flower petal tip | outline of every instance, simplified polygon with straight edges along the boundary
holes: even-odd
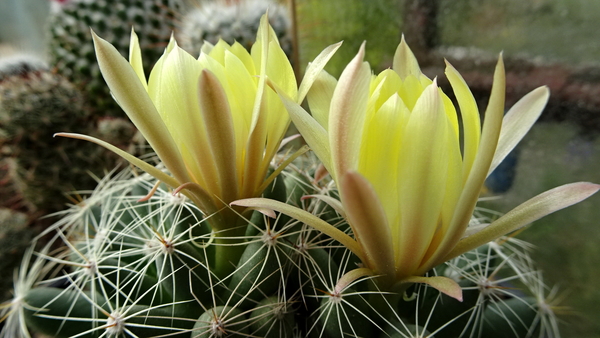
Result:
[[[240,199],[242,200],[237,200],[230,203],[229,205],[232,206],[236,206],[247,207],[255,210],[271,218],[276,218],[277,216],[274,210],[272,209],[261,207],[254,206],[251,202],[251,201],[256,199]]]
[[[428,277],[416,276],[406,278],[400,282],[401,284],[410,283],[422,283],[427,284],[450,297],[462,302],[463,298],[462,287],[453,280],[449,278],[440,276]]]

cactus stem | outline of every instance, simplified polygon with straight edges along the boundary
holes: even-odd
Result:
[[[245,235],[245,228],[240,226],[241,227],[236,227],[222,231],[215,232],[215,259],[213,271],[216,276],[220,278],[224,278],[235,270],[234,263],[238,261],[242,254],[245,248],[242,244],[245,240],[244,233]]]

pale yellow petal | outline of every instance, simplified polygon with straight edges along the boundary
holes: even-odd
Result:
[[[255,66],[259,72],[259,78],[256,95],[254,102],[251,127],[250,131],[252,135],[260,119],[265,118],[260,115],[261,111],[264,111],[263,103],[263,99],[266,98],[265,91],[265,86],[268,64],[268,53],[270,37],[268,18],[266,14],[261,17],[261,18],[256,40],[255,44],[252,46],[251,53]],[[259,134],[254,134],[255,138]]]
[[[238,192],[236,162],[232,160],[236,155],[235,135],[233,123],[226,95],[216,76],[207,70],[203,70],[200,77],[199,84],[199,100],[201,111],[206,127],[208,143],[212,152],[214,161],[214,166],[218,168],[218,184],[221,188],[220,197],[225,203],[229,203],[237,198]],[[213,165],[209,162],[204,165]]]
[[[402,87],[402,81],[400,78],[393,70],[388,69],[381,72],[378,76],[378,78],[382,78],[380,84],[375,89],[370,100],[370,104],[372,102],[373,106],[368,109],[373,109],[373,112],[378,111],[384,103],[388,101],[391,97],[397,94]]]
[[[405,41],[404,37],[402,34],[401,42],[397,48],[393,60],[393,64],[392,68],[403,80],[410,75],[418,79],[422,74],[417,60]]]
[[[217,44],[213,46],[209,54],[208,55],[222,65],[224,65],[225,61],[225,54],[228,50],[230,46],[224,41],[223,40],[219,40]]]
[[[94,44],[100,69],[113,95],[128,116],[160,158],[179,182],[186,182],[190,180],[177,147],[148,94],[132,67],[113,46],[93,33]]]
[[[466,182],[474,162],[479,146],[481,131],[480,114],[475,100],[468,86],[462,77],[450,63],[446,62],[446,75],[452,87],[460,108],[463,127],[464,156],[463,167],[463,181]]]
[[[394,249],[388,221],[383,208],[377,195],[367,180],[357,172],[350,171],[345,173],[338,183],[340,187],[341,199],[350,225],[358,242],[366,256],[366,261],[362,261],[377,274],[381,274],[384,280],[388,280],[390,285],[395,278],[396,270],[394,262]]]
[[[501,217],[482,230],[460,241],[453,250],[444,257],[439,260],[440,263],[451,259],[465,252],[469,251],[529,224],[547,215],[582,201],[594,194],[600,189],[600,185],[586,182],[578,182],[564,185],[545,192],[525,202]]]
[[[252,116],[254,105],[253,103],[256,97],[257,85],[257,80],[248,70],[243,62],[233,53],[227,52],[225,58],[225,67],[219,72],[223,74],[223,80],[217,76],[225,88],[230,105],[236,138],[236,157],[238,173],[238,181],[242,182],[243,169],[244,165],[246,148],[252,121]],[[212,71],[216,67],[208,67]]]
[[[398,197],[397,193],[400,156],[404,150],[401,142],[405,127],[411,114],[398,95],[394,93],[373,116],[369,116],[365,122],[358,166],[358,170],[372,185],[380,199],[390,224],[398,224],[399,218]]]
[[[448,132],[445,144],[447,145],[448,157],[448,170],[445,190],[445,194],[440,217],[439,225],[430,243],[427,251],[416,274],[421,275],[425,273],[435,266],[432,258],[437,255],[441,244],[447,236],[455,211],[459,199],[463,188],[462,172],[463,168],[462,163],[462,157],[458,135],[452,132]],[[449,125],[447,129],[452,130],[453,126]],[[449,124],[452,122],[448,121]]]
[[[268,53],[268,62],[266,74],[270,80],[274,82],[292,98],[297,98],[298,86],[293,69],[288,58],[276,41],[270,41]]]
[[[206,133],[206,127],[202,119],[198,99],[198,81],[202,68],[197,60],[179,47],[175,47],[167,56],[162,66],[162,70],[158,81],[156,105],[161,115],[183,155],[188,170],[196,182],[215,195],[219,196],[218,175],[217,170],[213,164],[214,159],[211,153],[208,139]]]
[[[308,93],[307,98],[311,113],[315,120],[326,130],[328,129],[329,117],[329,111],[334,90],[337,84],[337,80],[323,69],[314,81]]]
[[[230,51],[243,63],[246,68],[247,72],[252,75],[256,75],[257,73],[254,62],[249,52],[240,43],[236,42],[231,46]]]
[[[270,87],[266,87],[265,90],[267,106],[266,115],[267,130],[264,155],[265,159],[262,164],[262,170],[267,171],[271,157],[272,159],[279,149],[280,144],[283,139],[291,121],[284,105],[275,91]]]
[[[321,161],[327,170],[335,180],[335,173],[332,166],[331,159],[331,151],[329,145],[328,133],[313,117],[291,98],[286,95],[284,91],[281,91],[275,88],[279,95],[296,127],[300,132],[307,143]]]
[[[270,39],[268,18],[265,14],[261,18],[255,41],[251,48],[251,56],[254,62],[253,62],[259,73],[262,69],[266,69],[266,60],[263,56],[267,54]]]
[[[365,45],[363,43],[357,56],[350,62],[341,75],[332,98],[329,120],[329,140],[335,175],[339,177],[348,170],[356,170],[358,161],[362,131],[368,100],[371,72],[368,63],[363,62]]]
[[[132,67],[146,90],[147,90],[147,81],[144,72],[142,58],[141,53],[138,36],[132,28],[130,40],[129,60]]]
[[[241,185],[241,197],[250,197],[255,196],[256,189],[261,184],[265,177],[266,173],[264,170],[263,158],[265,151],[265,146],[268,133],[267,116],[268,105],[264,83],[261,79],[259,82],[259,89],[257,93],[262,93],[262,97],[258,97],[255,101],[255,111],[253,113],[253,120],[246,147],[246,155],[244,165],[243,183]],[[259,106],[257,111],[256,106]],[[262,91],[261,89],[262,82]]]
[[[497,148],[495,155],[489,170],[488,175],[496,168],[520,141],[531,128],[541,114],[549,98],[550,93],[548,87],[541,86],[526,95],[513,106],[504,117]]]
[[[439,257],[444,255],[452,249],[464,234],[465,230],[468,225],[493,158],[496,148],[502,125],[502,119],[504,114],[505,82],[504,66],[502,57],[500,57],[495,70],[494,79],[490,100],[486,111],[480,145],[473,166],[457,204],[454,216],[449,227],[448,232],[440,246],[437,254],[431,258],[434,261],[438,261]]]
[[[424,88],[418,78],[412,75],[407,75],[403,80],[403,84],[398,93],[409,110],[413,110],[414,107],[417,101],[420,97],[423,92]]]
[[[299,87],[297,101],[300,105],[304,99],[307,94],[313,85],[314,81],[318,80],[318,78],[322,77],[323,69],[328,62],[335,53],[339,48],[343,42],[341,42],[331,45],[326,48],[308,65],[301,83]]]
[[[448,171],[448,160],[449,154],[447,142],[449,130],[449,125],[437,87],[435,82],[427,88],[417,102],[411,114],[402,139],[402,151],[398,173],[399,185],[398,197],[401,221],[395,240],[397,245],[396,265],[402,278],[415,273],[426,253],[430,243],[441,221],[441,213],[445,194]]]
[[[443,92],[441,88],[438,88],[438,90],[444,106],[444,110],[450,124],[451,129],[456,137],[459,138],[458,116],[456,110],[453,103],[447,95]]]
[[[204,40],[206,41],[203,41],[200,51],[200,54],[210,54],[211,51],[214,46],[213,44],[208,41]]]

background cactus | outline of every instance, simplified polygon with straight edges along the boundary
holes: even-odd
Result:
[[[127,0],[123,1],[111,0],[90,1],[86,0],[70,0],[54,6],[49,19],[49,28],[50,32],[49,45],[50,62],[58,72],[84,91],[89,100],[90,108],[96,113],[111,116],[123,116],[122,111],[110,96],[109,92],[102,78],[97,64],[90,32],[90,28],[100,35],[110,40],[124,56],[128,53],[131,27],[134,27],[140,39],[144,61],[157,60],[162,53],[175,27],[176,19],[175,14],[179,7],[179,0]],[[147,73],[153,64],[145,63]]]
[[[527,244],[511,238],[504,238],[461,256],[429,272],[451,277],[463,286],[465,299],[462,304],[425,285],[414,285],[404,296],[380,292],[368,277],[347,284],[341,276],[356,267],[358,259],[328,238],[298,222],[282,216],[272,220],[255,211],[248,220],[243,255],[237,262],[231,262],[237,269],[228,276],[216,276],[211,270],[216,253],[211,231],[199,210],[186,198],[158,185],[151,198],[146,198],[157,182],[148,175],[126,171],[113,178],[105,178],[88,198],[64,213],[63,218],[46,232],[54,241],[46,247],[62,247],[51,254],[40,254],[40,260],[46,265],[19,298],[7,303],[7,311],[12,311],[1,337],[13,337],[18,323],[25,322],[31,329],[56,337],[109,335],[113,336],[242,337],[422,337],[425,331],[437,337],[555,337],[559,334],[550,324],[556,321],[550,304],[545,301],[546,288],[529,257]],[[333,223],[337,222],[341,229],[347,229],[333,210],[319,199],[299,199],[304,194],[336,194],[327,178],[315,183],[313,165],[305,172],[291,166],[268,188],[265,195],[299,205]],[[19,274],[27,277],[29,268],[24,267]],[[305,157],[302,167],[307,168]]]
[[[33,235],[28,227],[28,219],[25,214],[5,208],[0,208],[0,255],[3,259],[0,262],[0,290],[3,290],[0,294],[0,299],[4,301],[12,298],[10,292],[13,282],[13,272],[18,266],[19,262],[25,251],[29,246]]]
[[[100,75],[91,38],[90,27],[100,34],[109,37],[124,55],[128,52],[130,27],[136,27],[147,60],[156,60],[161,54],[174,28],[175,18],[174,10],[179,9],[179,2],[170,0],[158,1],[95,1],[76,0],[64,2],[54,2],[49,20],[49,63],[27,55],[19,55],[1,60],[0,70],[0,123],[4,167],[10,168],[3,177],[7,183],[3,185],[8,194],[12,194],[10,201],[17,199],[21,202],[10,204],[23,210],[40,214],[61,210],[67,200],[63,195],[74,190],[92,189],[97,182],[91,175],[102,177],[106,170],[112,170],[118,161],[116,157],[92,145],[75,143],[62,139],[53,139],[52,134],[62,131],[78,132],[97,136],[134,153],[139,153],[143,141],[137,142],[134,138],[136,131],[132,124],[122,117],[122,111],[114,101]],[[152,65],[147,63],[148,71]]]
[[[80,91],[62,76],[50,71],[44,63],[34,59],[16,58],[11,60],[6,60],[0,72],[0,126],[3,136],[2,144],[3,160],[8,169],[3,178],[6,186],[13,186],[12,198],[20,197],[22,201],[21,206],[32,212],[37,210],[46,211],[60,210],[67,200],[62,195],[67,191],[94,188],[95,182],[87,171],[114,165],[114,161],[107,163],[103,163],[107,158],[95,147],[75,144],[51,137],[57,130],[86,128],[83,131],[93,131],[93,121],[86,107],[84,97]],[[103,177],[102,169],[94,173]]]
[[[261,16],[268,10],[270,23],[278,37],[281,47],[289,57],[292,52],[292,43],[291,20],[288,7],[273,0],[237,0],[233,1],[221,0],[198,2],[196,6],[191,6],[191,10],[182,17],[180,26],[177,32],[177,38],[183,48],[193,55],[198,54],[204,41],[215,44],[221,39],[232,45],[236,41],[249,50],[255,40],[255,33],[258,28]]]

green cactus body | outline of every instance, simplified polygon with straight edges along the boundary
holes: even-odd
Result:
[[[246,321],[245,316],[239,309],[228,306],[217,306],[206,311],[199,317],[194,326],[191,338],[198,338],[227,337],[236,338],[247,337],[248,333],[248,325]]]
[[[294,315],[290,308],[290,305],[285,302],[281,302],[277,297],[267,297],[256,305],[249,318],[251,325],[251,330],[254,335],[267,338],[287,338],[293,336],[293,331],[295,326]]]
[[[507,338],[531,336],[537,336],[539,330],[535,324],[536,319],[538,319],[538,315],[536,307],[537,303],[535,299],[530,296],[525,298],[512,298],[504,300],[492,306],[488,306],[483,314],[484,319],[482,330],[482,336],[496,338]]]
[[[101,335],[103,330],[108,336],[121,336],[126,333],[142,337],[148,337],[166,334],[175,337],[186,336],[194,321],[179,319],[177,309],[173,307],[150,307],[142,305],[133,305],[119,309],[104,298],[101,294],[53,288],[39,288],[31,291],[25,299],[28,305],[25,314],[29,324],[38,331],[59,338],[68,337],[86,332],[82,337],[97,337]]]
[[[435,338],[435,336],[431,335],[429,331],[426,330],[422,327],[412,324],[406,324],[395,321],[397,322],[390,323],[382,332],[379,337],[382,338],[399,338],[414,337],[421,338],[419,337]]]
[[[516,337],[524,332],[553,332],[540,330],[538,318],[551,310],[538,310],[545,290],[540,276],[533,278],[530,258],[516,241],[493,242],[434,269],[430,274],[443,274],[455,279],[463,288],[463,303],[456,301],[423,284],[409,288],[403,300],[400,294],[379,292],[369,275],[349,283],[343,282],[345,273],[358,267],[356,257],[324,236],[295,221],[266,218],[255,212],[248,221],[246,237],[236,238],[235,243],[243,249],[242,258],[215,257],[227,251],[216,250],[217,243],[209,225],[210,215],[203,215],[184,195],[174,195],[169,188],[146,175],[126,171],[102,180],[95,191],[82,203],[74,206],[50,229],[57,234],[47,248],[63,246],[53,257],[45,250],[32,265],[35,278],[16,289],[19,296],[7,303],[32,330],[59,337],[81,336],[150,337],[172,336],[185,338],[200,337],[424,337],[430,333],[437,337]],[[278,177],[264,195],[285,200],[294,186]],[[217,259],[227,260],[234,268],[232,274],[222,277],[214,275],[213,267]],[[305,208],[322,217],[323,201],[319,199],[301,200]],[[16,324],[11,324],[0,337],[26,337],[13,334]],[[536,298],[520,296],[513,289],[518,286],[534,294]],[[327,221],[336,222],[339,216],[334,212]],[[324,188],[315,186],[304,191],[317,191]],[[9,315],[8,323],[19,322]]]
[[[272,248],[261,242],[255,242],[246,246],[243,254],[240,259],[238,267],[232,276],[228,288],[232,294],[228,303],[243,308],[247,308],[252,305],[252,300],[257,301],[263,294],[271,294],[277,289],[281,279],[281,273],[275,255],[271,252]]]
[[[110,307],[105,298],[101,295],[96,293],[84,292],[54,288],[37,288],[29,292],[25,300],[28,306],[25,312],[28,324],[36,330],[45,334],[60,338],[67,337],[91,330],[97,325],[96,322],[106,321],[108,317],[105,313],[110,312]],[[99,334],[90,332],[86,337],[97,337]],[[90,304],[90,299],[94,299],[94,304]],[[79,321],[79,318],[84,318],[88,320]]]
[[[365,299],[360,296],[355,294],[355,290],[347,289],[344,293],[327,295],[321,301],[320,319],[324,327],[323,329],[327,336],[332,338],[343,337],[372,337],[374,332],[373,329],[373,324],[369,318],[369,308]]]

